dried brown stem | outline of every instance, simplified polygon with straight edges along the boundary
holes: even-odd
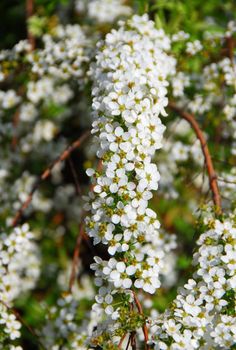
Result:
[[[222,182],[230,184],[236,184],[236,181],[232,181],[219,177],[218,178],[219,182]]]
[[[208,146],[206,139],[198,123],[193,115],[185,111],[178,107],[175,103],[171,102],[170,101],[169,106],[172,110],[176,112],[184,119],[189,122],[195,132],[196,135],[200,142],[202,150],[205,160],[205,162],[208,174],[210,189],[211,187],[213,201],[215,205],[217,214],[222,214],[221,198],[218,185],[217,177],[213,164],[211,155]]]
[[[131,340],[131,335],[130,335],[126,346],[126,350],[128,350]]]
[[[233,67],[234,65],[234,44],[235,46],[234,38],[231,36],[226,38],[227,50],[228,50],[227,55],[230,59]]]
[[[14,134],[12,139],[12,143],[11,145],[13,150],[15,150],[16,146],[17,146],[17,142],[16,129],[18,125],[19,121],[19,118],[20,112],[18,108],[13,117],[13,126]]]
[[[131,344],[132,350],[137,350],[136,337],[136,332],[132,332],[131,335]]]
[[[65,149],[59,157],[55,159],[53,163],[43,172],[39,178],[35,183],[28,197],[16,214],[13,220],[12,225],[14,227],[16,226],[22,215],[24,211],[29,205],[32,200],[34,192],[37,190],[42,181],[46,180],[51,174],[56,165],[68,158],[73,151],[79,147],[80,147],[83,142],[89,137],[90,133],[90,131],[86,131],[85,133]]]
[[[79,232],[77,239],[76,245],[74,251],[73,258],[72,267],[69,284],[69,292],[72,292],[72,288],[74,284],[76,278],[76,274],[79,258],[81,243],[84,237],[84,224],[82,221]]]
[[[81,224],[79,232],[77,239],[76,245],[74,251],[73,257],[71,274],[69,284],[69,292],[73,291],[72,290],[73,285],[75,281],[76,275],[76,270],[78,263],[79,253],[82,240],[85,240],[83,241],[87,242],[88,238],[84,230],[84,225],[83,221],[86,213],[84,212],[82,215]],[[98,163],[97,167],[97,171],[100,171],[102,168],[102,164],[101,159]],[[91,190],[92,192],[94,185],[91,184],[89,189]]]
[[[118,348],[121,349],[123,342],[127,334],[125,333],[121,338],[118,345]]]
[[[70,156],[68,159],[69,163],[73,178],[75,183],[76,191],[78,195],[81,195],[82,193],[78,177],[77,173],[72,160]]]
[[[142,306],[135,292],[133,290],[134,301],[137,307],[138,311],[140,315],[143,315],[143,311]],[[145,342],[145,350],[149,350],[148,341],[148,331],[146,323],[145,325],[144,323],[143,328],[142,326]]]
[[[32,0],[26,0],[26,13],[27,23],[29,19],[33,14],[34,8],[34,1]],[[28,40],[31,46],[31,50],[34,50],[35,48],[35,38],[31,32],[30,33],[28,22],[27,25],[27,32]]]

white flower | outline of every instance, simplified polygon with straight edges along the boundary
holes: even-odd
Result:
[[[157,322],[160,328],[159,335],[154,337],[156,344],[161,339],[165,344],[168,337],[172,338],[171,349],[199,349],[199,342],[201,345],[200,349],[216,348],[220,347],[226,349],[230,348],[235,340],[236,327],[235,322],[235,318],[222,314],[222,309],[228,307],[228,302],[225,297],[227,291],[236,286],[235,281],[231,281],[230,275],[236,275],[235,256],[236,247],[235,242],[235,225],[232,220],[226,220],[222,222],[215,220],[214,225],[214,229],[209,230],[201,235],[197,243],[199,247],[197,251],[194,255],[194,263],[196,270],[193,276],[184,287],[179,289],[179,293],[173,304],[173,307],[165,312],[162,319],[157,318]]]
[[[97,22],[102,23],[110,23],[114,22],[117,17],[130,15],[132,11],[130,7],[126,5],[125,6],[125,1],[121,0],[90,0],[87,5],[88,9],[88,16],[96,20]],[[80,2],[81,4],[81,0],[79,0]],[[78,8],[81,9],[81,7]]]
[[[194,55],[198,52],[202,50],[203,47],[200,41],[198,40],[196,40],[192,42],[187,42],[187,45],[186,52],[192,55]]]
[[[2,99],[2,108],[5,109],[9,109],[14,107],[19,103],[21,99],[16,93],[14,90],[9,90],[5,92],[1,92],[3,93],[3,95],[0,99],[1,101]]]

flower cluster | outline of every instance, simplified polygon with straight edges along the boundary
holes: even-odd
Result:
[[[235,198],[232,188],[235,184],[235,164],[234,160],[235,150],[236,125],[235,121],[236,109],[235,89],[236,83],[235,61],[233,48],[225,50],[223,55],[218,58],[216,62],[212,62],[212,58],[217,50],[228,46],[228,40],[234,41],[235,31],[235,22],[228,22],[227,29],[214,35],[204,31],[201,43],[199,40],[191,41],[189,35],[184,32],[180,32],[173,35],[171,39],[172,52],[175,53],[176,61],[176,74],[169,79],[170,83],[169,98],[175,101],[184,111],[189,110],[200,122],[207,116],[215,123],[216,129],[214,133],[218,135],[214,141],[207,132],[205,136],[209,143],[218,141],[217,137],[225,142],[227,139],[231,138],[230,147],[229,152],[233,155],[229,161],[231,165],[230,170],[223,168],[219,179],[220,187],[226,193],[227,207],[230,203],[227,201]],[[199,143],[193,141],[192,132],[188,133],[189,126],[182,128],[182,133],[177,132],[178,124],[168,125],[169,134],[168,140],[163,147],[166,153],[159,167],[161,175],[164,173],[166,176],[161,176],[162,183],[159,187],[164,190],[164,195],[166,198],[179,196],[178,181],[176,181],[181,171],[181,165],[185,162],[193,161],[196,172],[192,182],[199,189],[203,192],[207,193],[209,186],[206,185],[206,179],[197,175],[202,163],[202,152]],[[183,63],[181,57],[188,52],[188,62]],[[202,56],[207,56],[203,63]],[[216,162],[219,160],[217,155]],[[216,166],[220,168],[217,162]]]
[[[70,294],[66,296],[65,295],[58,299],[56,305],[47,310],[47,318],[46,323],[41,332],[40,336],[44,345],[47,349],[51,349],[55,350],[59,349],[66,350],[85,350],[88,348],[86,343],[88,336],[92,335],[94,325],[96,324],[96,319],[91,312],[89,316],[81,319],[80,304],[77,298],[73,295]],[[77,324],[81,323],[81,325]]]
[[[233,350],[236,345],[236,236],[235,217],[217,214],[218,220],[212,218],[212,211],[201,227],[201,234],[193,258],[194,272],[192,278],[182,284],[182,272],[178,283],[176,271],[190,266],[190,251],[193,214],[204,191],[208,197],[209,187],[205,169],[201,145],[189,123],[175,119],[174,105],[190,113],[204,133],[218,174],[222,170],[217,182],[224,191],[223,211],[234,206],[228,199],[235,198],[236,168],[236,76],[234,50],[236,26],[233,21],[220,33],[203,33],[199,36],[185,31],[173,32],[175,25],[166,28],[168,36],[161,27],[161,18],[172,17],[171,8],[159,15],[156,9],[160,6],[149,6],[156,24],[145,15],[118,22],[118,28],[106,35],[118,18],[130,16],[133,11],[130,5],[137,9],[135,1],[117,0],[76,0],[77,17],[72,18],[80,24],[60,24],[56,16],[39,18],[40,9],[29,23],[30,30],[47,22],[37,39],[33,49],[27,41],[20,41],[12,49],[0,51],[0,209],[1,223],[7,227],[13,223],[13,215],[30,218],[35,228],[45,227],[39,250],[27,224],[0,235],[0,350],[23,350],[19,339],[21,325],[13,307],[20,305],[23,319],[41,323],[43,314],[47,316],[35,333],[44,348],[53,350],[124,349],[149,347],[157,350],[216,349]],[[64,150],[90,123],[90,107],[92,108],[94,143],[81,151],[79,157]],[[78,172],[85,168],[92,182],[84,209],[89,212],[79,231],[78,224],[84,218],[81,193],[88,190],[88,179]],[[168,310],[163,311],[176,289],[168,290],[176,283],[184,285]],[[175,258],[176,236],[166,231],[179,231],[182,239],[178,248],[179,259]],[[167,109],[173,113],[165,120],[167,135],[163,142],[164,124]],[[66,22],[73,7],[65,16],[61,5],[57,10]],[[28,306],[24,293],[35,288]],[[27,316],[31,311],[31,302],[37,304],[33,318]],[[161,216],[165,229],[161,228],[154,207]],[[52,181],[40,183],[49,174]],[[94,165],[96,154],[98,158],[96,170]],[[36,287],[41,268],[41,279]],[[158,198],[152,193],[158,189]],[[25,331],[21,343],[25,344]],[[145,2],[140,1],[140,11]],[[92,82],[92,107],[90,91]],[[90,264],[93,273],[88,272]]]
[[[102,243],[107,246],[107,251],[111,257],[107,261],[95,256],[95,263],[91,266],[95,271],[95,283],[100,289],[94,307],[99,314],[105,307],[105,313],[115,319],[119,317],[119,310],[114,305],[114,294],[118,292],[123,293],[133,288],[141,289],[152,294],[160,287],[160,275],[165,254],[173,248],[173,244],[166,244],[165,239],[159,232],[160,225],[155,212],[148,207],[148,202],[152,197],[152,191],[157,189],[160,176],[156,166],[152,161],[152,157],[157,149],[162,148],[162,136],[165,129],[158,115],[166,116],[165,108],[168,102],[166,95],[167,91],[167,76],[173,72],[176,62],[163,51],[169,49],[169,40],[162,31],[155,30],[153,22],[148,20],[147,16],[140,17],[135,16],[125,24],[121,22],[119,30],[114,30],[106,36],[105,42],[100,43],[95,64],[91,72],[94,80],[93,95],[93,101],[94,119],[92,132],[96,135],[98,146],[97,156],[101,159],[103,168],[101,172],[88,169],[87,174],[93,178],[93,191],[90,195],[90,201],[85,208],[91,210],[91,215],[86,218],[86,230],[89,236],[93,238],[94,244]]]
[[[45,34],[42,39],[43,41],[43,49],[31,53],[28,57],[32,64],[32,72],[42,76],[48,74],[56,79],[60,78],[64,80],[71,78],[75,79],[81,78],[84,74],[84,65],[88,60],[88,41],[83,31],[79,25],[65,25],[67,26],[58,25],[53,30],[53,34]]]
[[[0,129],[1,156],[0,177],[1,189],[0,212],[12,216],[12,208],[18,210],[20,205],[26,199],[34,184],[36,179],[32,172],[39,166],[43,169],[65,149],[67,143],[64,136],[61,132],[66,119],[71,118],[80,110],[78,99],[81,85],[84,80],[89,51],[89,44],[82,29],[79,25],[56,25],[48,34],[43,35],[41,47],[32,51],[27,41],[21,41],[11,49],[0,51],[0,120],[1,124]],[[33,209],[46,212],[52,209],[50,200],[38,190],[33,199]],[[27,162],[29,171],[25,172],[25,162]],[[57,135],[57,143],[52,142]]]
[[[196,268],[193,278],[189,279],[183,288],[180,288],[178,296],[172,304],[171,308],[164,313],[153,325],[152,329],[155,349],[172,350],[179,349],[204,349],[217,348],[228,349],[235,344],[236,334],[235,302],[236,274],[236,227],[233,219],[228,219],[222,222],[218,220],[213,220],[209,221],[209,230],[202,234],[197,242],[198,248],[193,258],[193,263]]]
[[[117,18],[131,15],[132,11],[131,7],[127,6],[125,0],[76,0],[76,9],[79,13],[87,11],[87,16],[92,19],[99,23],[113,23]]]
[[[37,245],[33,242],[34,237],[33,233],[29,230],[29,225],[25,224],[21,227],[16,227],[10,235],[2,233],[0,237],[0,278],[1,282],[0,287],[0,299],[1,303],[0,310],[0,323],[3,327],[4,332],[12,341],[20,336],[19,330],[21,325],[16,319],[15,315],[8,309],[12,306],[12,302],[21,294],[34,288],[35,284],[38,279],[40,272],[40,264],[39,251]]]

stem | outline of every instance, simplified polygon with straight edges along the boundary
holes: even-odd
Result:
[[[148,325],[144,324],[143,327],[142,326],[145,342],[145,350],[149,350],[149,347],[147,343],[148,343],[148,331],[147,326]],[[135,292],[133,290],[134,301],[141,316],[142,314],[143,316],[143,311],[141,303],[139,301],[137,296]]]
[[[121,349],[122,345],[123,342],[127,334],[125,333],[121,338],[118,345],[118,348]]]
[[[68,159],[70,168],[72,173],[73,179],[74,179],[76,191],[78,195],[82,195],[82,193],[79,181],[78,176],[76,172],[75,167],[71,158],[70,156]]]
[[[15,150],[17,145],[17,140],[18,142],[16,134],[16,129],[18,125],[19,121],[19,110],[18,108],[13,117],[13,124],[14,134],[12,139],[12,143],[11,145],[13,150]]]
[[[78,261],[80,248],[81,243],[83,239],[86,241],[87,241],[88,237],[85,232],[84,229],[84,225],[83,221],[86,215],[85,211],[82,215],[81,224],[79,232],[77,239],[76,245],[74,251],[73,257],[71,274],[69,284],[69,292],[71,292],[75,280],[76,270],[76,266],[78,265]],[[76,178],[76,173],[74,167],[72,167],[75,179],[76,185],[78,189],[79,190],[76,191],[80,193],[77,194],[81,194],[81,191],[79,192],[80,189],[78,182],[78,181]],[[101,159],[98,163],[97,167],[97,171],[100,171],[102,168],[102,164]],[[93,185],[90,185],[90,190],[94,189],[93,188]],[[70,156],[69,158],[69,162],[71,160]]]
[[[16,214],[13,220],[12,225],[14,227],[16,226],[22,215],[25,209],[27,209],[32,200],[34,192],[37,190],[42,181],[46,180],[51,174],[56,165],[68,158],[73,151],[77,148],[80,147],[83,142],[89,137],[90,133],[90,131],[86,131],[83,135],[66,148],[60,156],[42,173],[40,177],[35,183],[28,197]]]
[[[232,37],[228,37],[227,36],[226,41],[228,52],[228,57],[230,58],[232,66],[234,67],[234,38]]]
[[[31,48],[32,52],[35,48],[35,38],[31,32],[30,33],[28,22],[29,18],[32,17],[34,9],[34,0],[26,0],[26,9],[27,27],[27,34],[28,40],[31,46]]]
[[[81,243],[83,239],[84,227],[84,223],[81,223],[80,229],[79,232],[77,239],[76,245],[74,250],[72,267],[69,284],[69,292],[72,292],[72,288],[76,278],[76,271],[78,263],[80,250]]]
[[[136,332],[132,332],[131,335],[131,344],[132,350],[137,350],[136,343]]]
[[[189,122],[195,132],[196,135],[200,142],[202,150],[204,157],[209,179],[209,185],[211,189],[212,193],[212,198],[216,208],[216,213],[218,214],[222,214],[221,198],[218,185],[217,177],[213,164],[210,152],[207,143],[206,139],[198,123],[193,115],[189,113],[184,111],[173,103],[174,102],[169,102],[169,106],[172,110],[176,112],[184,119]]]
[[[130,335],[126,346],[126,350],[128,350],[131,340],[131,335]]]

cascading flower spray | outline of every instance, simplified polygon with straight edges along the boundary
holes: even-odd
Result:
[[[21,333],[20,332],[21,324],[17,319],[11,308],[14,301],[21,294],[34,288],[40,274],[40,257],[39,250],[34,240],[34,235],[30,230],[28,224],[24,224],[22,227],[16,227],[8,236],[5,232],[0,234],[0,279],[1,283],[0,288],[0,315],[1,339],[8,339],[8,344],[20,337]],[[20,346],[19,349],[23,349]]]
[[[175,65],[175,60],[164,52],[169,49],[170,42],[162,30],[155,30],[153,22],[145,15],[141,17],[135,16],[126,22],[120,22],[120,29],[111,31],[106,37],[105,41],[99,44],[96,62],[90,72],[94,81],[93,92],[93,108],[94,120],[92,133],[96,135],[98,147],[97,155],[102,163],[102,172],[87,169],[87,174],[92,177],[94,185],[86,209],[91,211],[90,215],[85,218],[86,230],[89,236],[93,238],[94,244],[102,243],[106,246],[110,258],[106,261],[96,256],[91,268],[95,270],[95,283],[99,289],[93,308],[102,319],[105,311],[105,322],[98,324],[97,333],[110,332],[112,336],[119,335],[116,325],[122,324],[122,320],[129,324],[127,312],[130,308],[130,302],[136,289],[153,294],[160,286],[160,275],[165,253],[171,249],[173,244],[166,243],[159,231],[160,226],[155,212],[148,207],[148,202],[152,197],[152,190],[157,190],[160,176],[156,165],[152,163],[152,157],[156,151],[162,147],[162,138],[165,128],[158,116],[166,116],[165,108],[168,104],[167,93],[167,76],[174,73]],[[132,319],[127,330],[132,330]],[[122,297],[124,302],[118,302]],[[141,319],[139,326],[143,323]]]
[[[183,287],[179,289],[179,294],[173,302],[172,307],[168,310],[156,320],[151,328],[153,335],[153,342],[156,350],[205,349],[234,349],[236,342],[236,320],[235,316],[236,308],[236,299],[235,295],[236,283],[236,228],[233,216],[223,221],[210,219],[206,224],[208,228],[207,232],[202,233],[197,242],[198,248],[194,256],[193,263],[195,267],[195,272],[192,277]]]

